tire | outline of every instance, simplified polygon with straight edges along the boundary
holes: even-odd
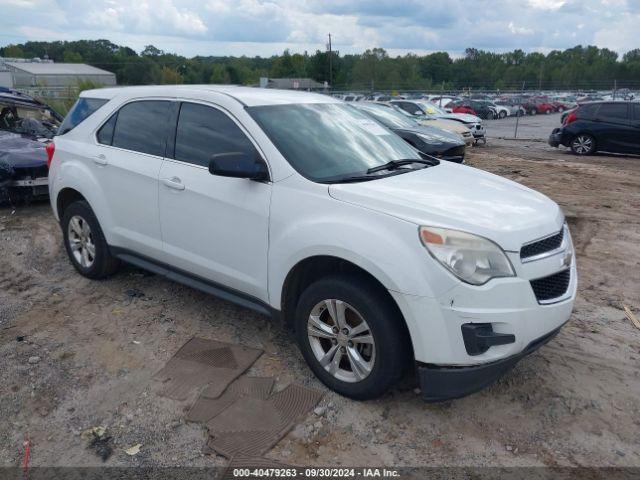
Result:
[[[546,115],[548,115],[552,113],[553,112],[549,109],[548,108],[545,112]]]
[[[537,113],[538,113],[536,109],[531,109],[530,111],[530,115],[537,115]]]
[[[561,113],[565,111],[564,107],[558,107],[558,112],[559,112]]]
[[[503,109],[501,112],[500,110],[499,117],[501,119],[503,119],[507,117],[507,111],[506,113]]]
[[[573,153],[577,155],[582,156],[591,155],[596,152],[596,142],[595,138],[591,135],[587,134],[578,134],[571,140],[570,147]]]
[[[76,270],[82,275],[91,279],[103,279],[116,272],[120,264],[119,260],[112,256],[99,223],[87,201],[76,201],[68,206],[62,214],[61,224],[65,248],[71,262]]]
[[[309,286],[300,297],[295,314],[295,328],[298,345],[311,370],[327,387],[344,396],[359,400],[373,399],[380,396],[402,378],[411,359],[411,346],[403,321],[397,309],[375,283],[360,275],[333,275],[321,279]],[[341,317],[337,311],[345,312]]]

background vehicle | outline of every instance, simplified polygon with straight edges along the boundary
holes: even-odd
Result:
[[[0,91],[0,204],[8,201],[13,202],[48,196],[47,179],[47,155],[45,149],[50,140],[57,132],[62,118],[48,106],[29,96],[14,90],[6,89]]]
[[[448,132],[437,127],[421,125],[413,119],[399,113],[393,106],[361,102],[353,106],[381,123],[398,135],[411,145],[422,153],[444,160],[460,163],[464,163],[465,143],[458,134]]]
[[[450,113],[428,102],[401,100],[394,100],[389,103],[397,106],[410,114],[418,117],[423,116],[428,116],[440,119],[454,120],[463,123],[471,132],[475,141],[481,140],[485,141],[485,129],[481,119],[474,115]]]
[[[563,127],[554,129],[549,138],[549,144],[555,147],[562,145],[569,147],[576,155],[589,155],[599,151],[622,153],[640,154],[640,102],[594,102],[582,104],[577,108],[567,113]]]
[[[474,143],[475,139],[471,131],[467,126],[460,122],[451,120],[443,119],[428,115],[414,115],[406,111],[391,103],[387,104],[403,115],[416,121],[419,125],[423,125],[429,127],[434,127],[446,131],[460,135],[466,146],[470,146]]]
[[[343,395],[361,399],[377,397],[401,378],[415,361],[425,400],[435,401],[465,395],[492,383],[519,360],[552,338],[571,315],[577,283],[571,238],[559,206],[543,195],[506,179],[461,165],[424,158],[397,135],[352,106],[323,95],[241,87],[186,85],[105,89],[82,92],[82,98],[108,101],[85,119],[55,138],[49,185],[52,208],[61,225],[65,248],[76,271],[89,278],[103,278],[114,272],[123,260],[286,321],[294,330],[302,354],[319,380]]]

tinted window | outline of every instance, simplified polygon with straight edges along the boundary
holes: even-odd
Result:
[[[70,131],[87,118],[103,105],[109,101],[104,99],[84,98],[79,98],[68,113],[59,129],[58,135],[62,135]]]
[[[168,123],[170,103],[166,101],[153,101],[141,101],[128,104],[119,110],[113,136],[113,146],[143,153],[159,156],[165,156],[166,128]]]
[[[627,107],[627,103],[608,103],[606,104],[602,104],[598,112],[598,117],[602,117],[612,119],[621,120],[625,120],[628,118]]]
[[[586,104],[581,106],[580,106],[577,112],[579,118],[592,118],[594,117],[596,112],[600,106],[600,104]]]
[[[242,152],[253,157],[256,153],[255,148],[248,138],[232,120],[224,113],[214,108],[198,104],[182,103],[176,133],[175,159],[207,167],[213,155],[225,153]]]
[[[633,106],[634,112],[634,119],[640,121],[640,104],[634,104]]]
[[[106,145],[110,145],[112,144],[114,129],[117,117],[117,113],[112,115],[108,121],[101,127],[97,134],[97,139],[99,143]]]

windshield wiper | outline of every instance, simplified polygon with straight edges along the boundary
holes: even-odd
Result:
[[[392,160],[382,165],[381,165],[367,169],[367,174],[369,174],[385,170],[394,170],[404,165],[409,165],[414,163],[425,164],[423,165],[434,166],[438,164],[437,161],[422,159],[402,159],[400,160]]]

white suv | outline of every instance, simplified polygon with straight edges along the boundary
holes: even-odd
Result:
[[[578,280],[570,236],[559,206],[543,195],[508,180],[468,167],[424,157],[392,132],[349,105],[325,95],[228,86],[156,86],[85,91],[61,127],[50,154],[49,188],[53,211],[61,223],[66,249],[75,268],[84,276],[97,279],[113,274],[122,260],[280,319],[293,328],[300,348],[311,369],[327,386],[348,397],[363,399],[381,395],[415,365],[425,401],[460,397],[488,385],[523,357],[554,336],[571,315]]]

